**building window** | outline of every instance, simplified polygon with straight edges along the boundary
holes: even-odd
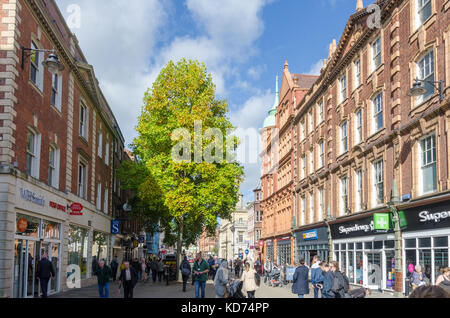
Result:
[[[347,177],[343,177],[340,181],[341,189],[340,194],[341,192],[340,201],[340,214],[341,216],[345,215],[348,210],[348,190],[347,186],[348,182],[347,181]]]
[[[301,127],[300,136],[300,140],[304,140],[306,137],[306,128],[305,121],[304,118],[301,122]]]
[[[348,151],[348,138],[347,125],[347,121],[345,121],[341,126],[341,145],[340,150],[341,148],[341,154],[342,154]]]
[[[313,132],[314,126],[314,122],[313,111],[310,111],[309,116],[309,133]]]
[[[84,199],[86,199],[87,195],[87,165],[83,162],[80,161],[78,167],[78,196]]]
[[[347,82],[346,75],[344,75],[340,80],[340,103],[344,102],[347,98]]]
[[[430,0],[417,0],[418,10],[417,9],[418,19],[418,27],[428,20],[432,13],[432,1]]]
[[[103,142],[102,137],[102,133],[99,133],[98,136],[97,140],[98,142],[97,146],[98,150],[98,152],[97,152],[99,157],[102,158]]]
[[[314,195],[312,191],[310,194],[310,203],[309,201],[310,205],[309,221],[309,225],[310,224],[314,223]]]
[[[318,124],[322,123],[324,120],[324,105],[323,101],[319,103],[318,108]]]
[[[88,122],[88,111],[87,107],[82,104],[81,103],[80,110],[80,133],[79,131],[80,136],[87,140],[88,138],[87,126]]]
[[[355,138],[356,144],[357,144],[361,143],[363,139],[362,132],[362,110],[358,110],[356,113],[356,134]]]
[[[49,149],[49,156],[48,179],[49,185],[55,188],[59,188],[59,151],[60,150],[55,147],[51,146]]]
[[[309,174],[311,174],[315,171],[314,168],[314,151],[312,150],[310,150],[310,154],[309,155],[310,159]]]
[[[380,67],[381,65],[382,60],[381,57],[381,37],[379,37],[371,44],[372,50],[372,71],[374,71]]]
[[[109,143],[106,143],[105,146],[105,163],[108,167],[109,163]]]
[[[324,142],[323,140],[319,142],[319,168],[325,167],[324,166]]]
[[[431,50],[420,59],[417,64],[418,79],[426,81],[434,82],[435,78],[434,73],[434,57],[433,50]],[[424,87],[427,91],[425,94],[417,97],[417,102],[421,103],[431,97],[435,93],[435,88],[433,83],[425,82]]]
[[[62,86],[62,78],[57,74],[53,74],[52,77],[52,88],[51,101],[52,105],[56,107],[57,109],[61,111],[61,106]]]
[[[305,220],[306,216],[305,218],[306,212],[306,198],[304,195],[301,199],[301,225],[305,225]]]
[[[101,211],[101,198],[102,192],[101,187],[101,183],[99,183],[97,184],[97,188],[96,205],[96,209],[100,211]]]
[[[356,212],[362,211],[362,195],[363,187],[362,174],[362,170],[360,169],[356,171],[356,190],[355,195],[356,193],[356,201],[355,199],[356,205]]]
[[[324,188],[320,188],[319,191],[319,212],[318,221],[322,221],[325,214],[324,207]]]
[[[384,184],[383,167],[383,163],[382,159],[379,160],[375,162],[374,161],[373,168],[374,172],[373,175],[374,181],[373,202],[374,206],[379,206],[383,204],[384,202]]]
[[[421,163],[420,180],[419,184],[421,185],[421,194],[425,194],[430,193],[437,191],[437,176],[436,143],[435,136],[434,134],[425,138],[420,141],[420,153],[421,157],[419,162]]]
[[[382,93],[380,93],[374,98],[373,102],[373,106],[374,112],[373,121],[374,133],[382,129],[384,125],[383,124],[383,97]]]
[[[26,156],[26,173],[32,177],[37,179],[39,178],[40,158],[40,135],[31,130],[28,130],[27,133]]]
[[[301,177],[301,179],[304,179],[306,176],[306,156],[303,156],[302,159]]]
[[[361,83],[361,60],[359,59],[354,63],[355,73],[355,85],[354,87],[355,89],[359,87]]]
[[[105,188],[104,193],[104,198],[103,209],[105,210],[103,210],[105,214],[109,214],[108,212],[109,208],[108,199],[109,192],[108,188]]]
[[[30,79],[42,92],[43,88],[43,65],[42,67],[43,52],[33,51],[31,51],[30,62],[31,60],[30,71]],[[37,45],[33,42],[31,42],[31,49],[36,50],[38,49]]]

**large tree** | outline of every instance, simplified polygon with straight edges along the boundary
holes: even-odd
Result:
[[[123,172],[133,178],[134,188],[138,189],[138,197],[151,208],[147,211],[153,214],[153,218],[161,219],[168,238],[177,236],[177,261],[179,266],[181,259],[182,242],[195,242],[205,227],[210,234],[215,233],[218,218],[229,219],[238,201],[239,190],[243,177],[243,167],[230,159],[237,145],[237,139],[229,133],[233,128],[227,116],[228,106],[226,101],[216,99],[215,86],[205,66],[196,61],[188,61],[183,59],[177,63],[170,61],[163,69],[151,88],[146,93],[144,100],[144,107],[137,126],[138,137],[134,140],[133,151],[140,160],[139,167],[124,169]]]

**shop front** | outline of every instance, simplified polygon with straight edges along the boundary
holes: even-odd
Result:
[[[423,272],[432,285],[440,274],[441,268],[449,267],[450,237],[450,202],[447,201],[442,203],[438,203],[431,205],[412,208],[399,211],[403,235],[403,244],[404,248],[403,252],[404,266],[403,277],[406,279],[410,277],[414,267],[420,264]]]
[[[333,242],[334,260],[338,262],[341,270],[347,274],[351,284],[362,286],[372,289],[380,290],[393,291],[395,286],[395,278],[394,274],[395,264],[395,245],[392,222],[388,214],[385,214],[386,218],[381,220],[387,222],[386,230],[376,230],[374,223],[374,216],[367,217],[350,221],[333,224],[330,225]]]
[[[269,259],[273,262],[274,260],[274,249],[273,240],[266,240],[265,243],[266,243],[265,248],[266,248],[265,255],[265,261]]]
[[[314,256],[318,255],[321,260],[328,261],[329,253],[329,248],[328,231],[327,227],[322,227],[316,229],[300,232],[295,233],[296,237],[297,259],[296,261],[297,263],[300,259],[304,259],[308,266],[312,266],[312,260]]]
[[[283,266],[287,264],[291,265],[291,237],[282,237],[284,238],[277,239],[277,249],[276,247],[277,254],[277,258],[276,263],[281,266]]]

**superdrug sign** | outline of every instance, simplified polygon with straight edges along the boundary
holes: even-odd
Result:
[[[400,215],[403,214],[405,221],[404,231],[412,231],[429,230],[443,228],[450,228],[450,201],[446,201],[448,202],[441,203],[409,209],[404,210],[399,212]]]
[[[332,238],[335,239],[341,239],[359,237],[379,234],[386,233],[392,233],[393,231],[392,221],[390,219],[390,230],[386,231],[380,231],[374,229],[374,223],[373,216],[369,217],[330,225]]]

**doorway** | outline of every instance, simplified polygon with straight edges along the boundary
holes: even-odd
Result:
[[[378,290],[382,288],[382,278],[383,274],[382,269],[382,257],[380,252],[366,252],[365,254],[364,261],[365,265],[364,270],[366,286],[371,289],[378,289]]]

